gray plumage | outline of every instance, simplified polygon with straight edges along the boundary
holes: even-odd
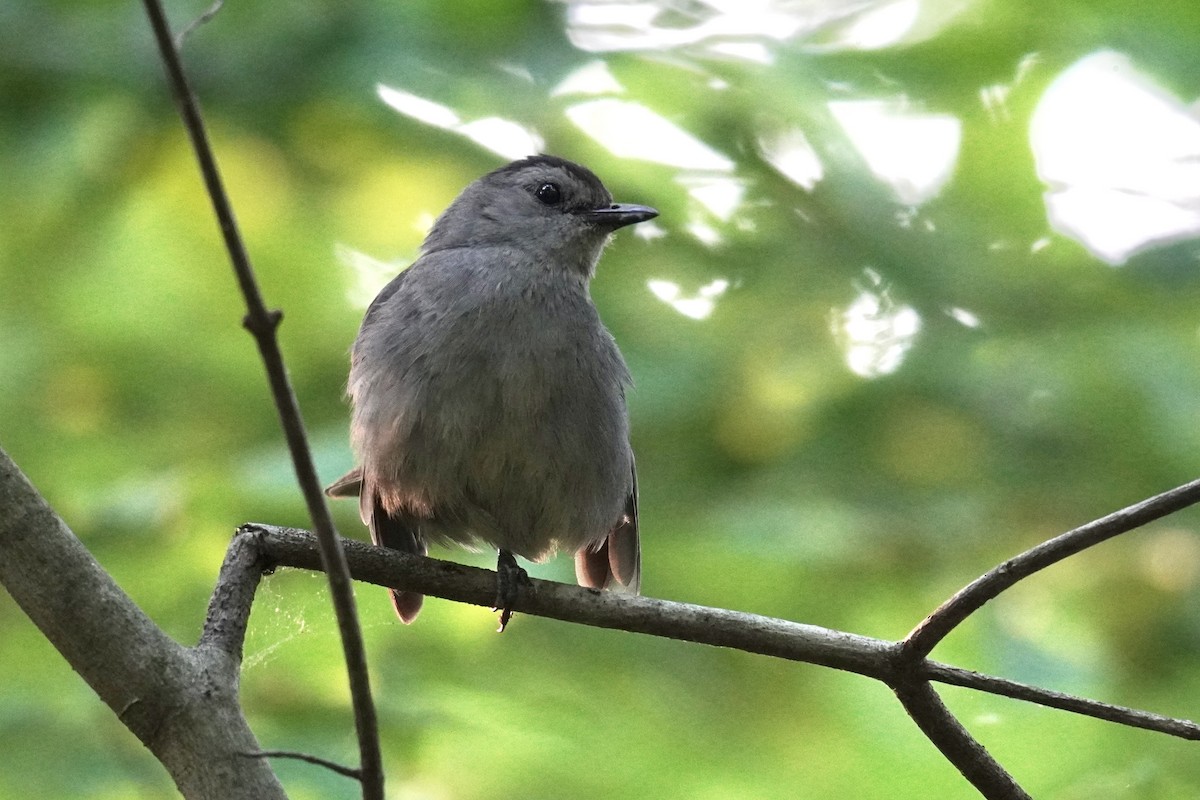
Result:
[[[351,443],[361,466],[326,490],[333,496],[359,494],[361,515],[376,544],[423,555],[429,542],[486,545],[538,562],[559,549],[575,552],[578,583],[602,589],[614,579],[638,592],[641,583],[636,481],[624,395],[631,378],[620,352],[589,297],[588,285],[602,250],[614,229],[657,216],[652,208],[616,204],[598,178],[586,168],[555,157],[537,155],[497,169],[468,186],[434,224],[416,262],[390,282],[370,305],[353,348],[348,392],[353,404]],[[400,618],[410,623],[421,607],[421,594],[397,591],[392,598]]]

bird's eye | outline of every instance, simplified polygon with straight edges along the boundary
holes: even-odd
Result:
[[[549,206],[558,204],[561,200],[561,192],[557,184],[548,182],[539,186],[534,193],[536,198],[542,203]]]

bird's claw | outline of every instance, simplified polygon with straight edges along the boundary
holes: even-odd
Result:
[[[514,556],[506,550],[500,550],[497,562],[497,595],[492,611],[501,611],[498,632],[503,633],[514,612],[513,608],[519,596],[522,587],[532,588],[532,583],[526,571],[518,565]]]

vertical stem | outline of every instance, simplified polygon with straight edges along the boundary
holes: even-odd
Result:
[[[248,310],[244,323],[254,337],[265,365],[274,400],[319,543],[323,567],[327,574],[346,661],[360,752],[359,775],[366,800],[383,800],[383,772],[375,708],[371,694],[364,647],[347,563],[317,478],[300,411],[285,368],[275,335],[281,315],[266,310],[206,133],[196,100],[190,89],[159,0],[143,0],[183,122],[189,136]]]

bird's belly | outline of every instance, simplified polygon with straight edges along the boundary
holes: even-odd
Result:
[[[620,516],[629,487],[629,458],[623,408],[604,408],[600,403],[564,399],[563,392],[545,386],[539,395],[525,388],[508,397],[500,391],[496,404],[479,409],[478,426],[471,445],[460,452],[456,471],[461,481],[453,501],[464,522],[458,536],[473,538],[536,561],[559,548],[572,551],[605,537]]]
[[[558,549],[573,550],[604,538],[621,517],[631,486],[632,463],[624,398],[625,364],[598,319],[577,314],[548,314],[532,307],[516,314],[502,314],[494,308],[479,308],[469,315],[442,322],[446,330],[424,332],[459,344],[452,358],[397,359],[388,374],[394,377],[386,402],[356,408],[362,423],[360,453],[380,454],[372,469],[382,485],[396,487],[396,498],[419,495],[428,511],[422,533],[429,539],[502,548],[535,561]]]

